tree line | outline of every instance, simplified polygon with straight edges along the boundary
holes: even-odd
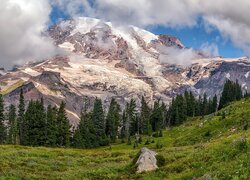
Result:
[[[212,98],[208,98],[206,93],[203,94],[203,96],[199,96],[197,100],[192,93],[193,92],[187,92],[187,91],[182,95],[177,95],[176,97],[172,98],[172,100],[167,111],[167,116],[166,114],[168,126],[172,126],[180,124],[184,122],[187,118],[187,117],[202,116],[210,114],[216,112],[216,111],[221,109],[226,106],[231,102],[236,101],[234,100],[239,100],[244,97],[249,97],[249,93],[245,92],[244,96],[240,85],[237,80],[234,82],[228,79],[227,79],[224,85],[219,102],[216,93]]]
[[[134,99],[127,102],[123,111],[118,102],[113,98],[111,101],[107,112],[104,111],[102,101],[96,98],[91,111],[86,101],[81,114],[79,125],[75,128],[70,127],[65,108],[66,104],[62,102],[59,107],[49,105],[48,107],[44,107],[43,99],[29,102],[26,106],[22,90],[21,89],[18,108],[11,104],[5,114],[3,96],[0,94],[0,144],[17,144],[31,146],[65,147],[90,148],[108,145],[115,142],[119,139],[123,142],[130,142],[132,137],[137,137],[141,135],[156,136],[162,136],[162,129],[183,123],[189,117],[198,116],[202,116],[213,113],[227,105],[232,101],[241,99],[243,95],[241,88],[238,81],[234,82],[227,80],[224,86],[219,103],[216,95],[212,98],[208,98],[206,94],[196,99],[192,92],[186,92],[182,95],[178,95],[173,98],[168,108],[162,101],[158,100],[154,102],[153,107],[148,104],[142,95],[140,105],[138,108]],[[246,92],[245,96],[249,96]]]

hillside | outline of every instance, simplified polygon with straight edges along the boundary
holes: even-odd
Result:
[[[118,143],[114,144],[110,147],[106,147],[88,150],[35,147],[11,146],[0,146],[0,179],[93,179],[176,179],[191,179],[195,177],[198,179],[250,179],[250,153],[249,149],[250,143],[250,99],[245,99],[235,102],[213,115],[191,118],[181,126],[176,127],[164,131],[164,136],[159,138],[151,138],[150,141],[155,141],[148,145],[144,145],[148,137],[143,137],[143,142],[135,150],[132,145]],[[165,158],[165,164],[155,172],[140,174],[135,174],[131,167],[131,163],[139,150],[142,146],[146,146],[154,150]],[[161,144],[164,147],[160,148]]]

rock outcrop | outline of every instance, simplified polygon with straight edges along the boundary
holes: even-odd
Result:
[[[156,156],[156,152],[155,152],[144,147],[144,148],[141,149],[140,155],[136,163],[137,169],[137,173],[147,172],[149,171],[153,171],[157,169],[158,169]]]

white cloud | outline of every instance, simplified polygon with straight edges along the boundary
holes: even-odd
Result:
[[[168,0],[107,0],[76,0],[72,1],[68,0],[52,0],[69,12],[72,16],[77,16],[81,15],[100,18],[105,20],[114,21],[131,24],[142,27],[148,27],[156,25],[160,25],[177,28],[195,26],[198,18],[202,17],[206,26],[206,30],[211,31],[211,27],[218,29],[224,38],[232,41],[235,46],[243,49],[250,54],[250,17],[250,0],[239,0],[235,1],[229,0]],[[84,13],[81,13],[81,9],[85,9]]]
[[[204,54],[209,57],[214,57],[219,56],[219,52],[218,47],[217,45],[213,43],[209,44],[207,41],[206,43],[202,44],[200,48],[200,49],[202,52]]]
[[[46,30],[49,20],[49,16],[51,9],[48,1],[44,0],[0,0],[0,22],[1,26],[0,31],[0,59],[1,63],[0,66],[3,66],[9,68],[13,65],[29,61],[40,60],[52,56],[55,52],[55,48],[53,45],[51,40],[41,34]]]

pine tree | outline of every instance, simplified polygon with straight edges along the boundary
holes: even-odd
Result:
[[[144,96],[142,96],[141,101],[140,119],[140,123],[138,124],[141,124],[139,128],[141,133],[148,135],[150,135],[152,133],[152,129],[150,121],[150,116],[151,114],[150,109],[146,101],[145,100]]]
[[[137,134],[135,133],[139,133],[138,130],[138,123],[136,107],[136,103],[134,99],[132,99],[131,98],[130,103],[127,104],[126,111],[126,118],[127,118],[126,123],[127,139],[128,137],[129,136]]]
[[[217,110],[217,95],[215,94],[214,98],[213,96],[212,107],[212,112],[216,112]]]
[[[7,113],[8,120],[8,124],[9,128],[8,133],[8,144],[17,144],[18,133],[17,124],[17,120],[16,109],[14,105],[12,103],[9,107],[8,114]]]
[[[105,117],[102,105],[102,101],[100,99],[96,98],[94,104],[93,112],[92,117],[93,122],[95,131],[96,133],[97,140],[99,144],[99,145],[104,146],[102,145],[107,145],[109,143],[105,133]]]
[[[50,105],[47,107],[46,120],[46,145],[53,147],[57,145],[57,136],[58,132],[57,121],[57,117],[58,109],[55,107],[51,108],[53,107]]]
[[[27,139],[26,129],[27,131],[26,123],[24,121],[25,108],[25,104],[23,92],[23,89],[21,89],[20,93],[18,109],[18,117],[17,121],[18,133],[19,138],[18,139],[19,143],[23,145],[27,142],[24,141]]]
[[[25,145],[37,146],[41,146],[46,145],[46,114],[43,105],[42,101],[30,101],[26,112],[24,118],[25,116],[24,120],[27,126],[27,138],[25,141]]]
[[[202,101],[203,101],[202,104],[202,116],[206,115],[208,112],[208,102],[206,93],[204,93]]]
[[[109,109],[107,114],[106,121],[106,135],[110,138],[112,142],[115,142],[117,136],[118,128],[120,121],[120,107],[118,103],[116,102],[114,98],[112,98]]]
[[[6,129],[4,121],[5,120],[4,113],[4,106],[3,97],[1,93],[0,96],[0,144],[2,144],[6,142]]]
[[[241,87],[237,80],[236,81],[236,82],[231,81],[227,79],[224,85],[218,109],[220,109],[226,106],[231,102],[236,100],[240,100],[243,97]]]
[[[57,139],[57,143],[59,146],[63,146],[68,147],[70,144],[70,126],[69,121],[66,114],[65,107],[66,106],[65,102],[62,102],[60,105],[57,116],[57,124],[58,128]]]
[[[152,131],[154,131],[155,132],[160,130],[161,129],[163,125],[163,120],[164,122],[163,117],[164,119],[163,115],[162,106],[161,108],[160,101],[158,100],[154,102],[154,105],[151,116],[150,115],[150,120],[152,127]]]

